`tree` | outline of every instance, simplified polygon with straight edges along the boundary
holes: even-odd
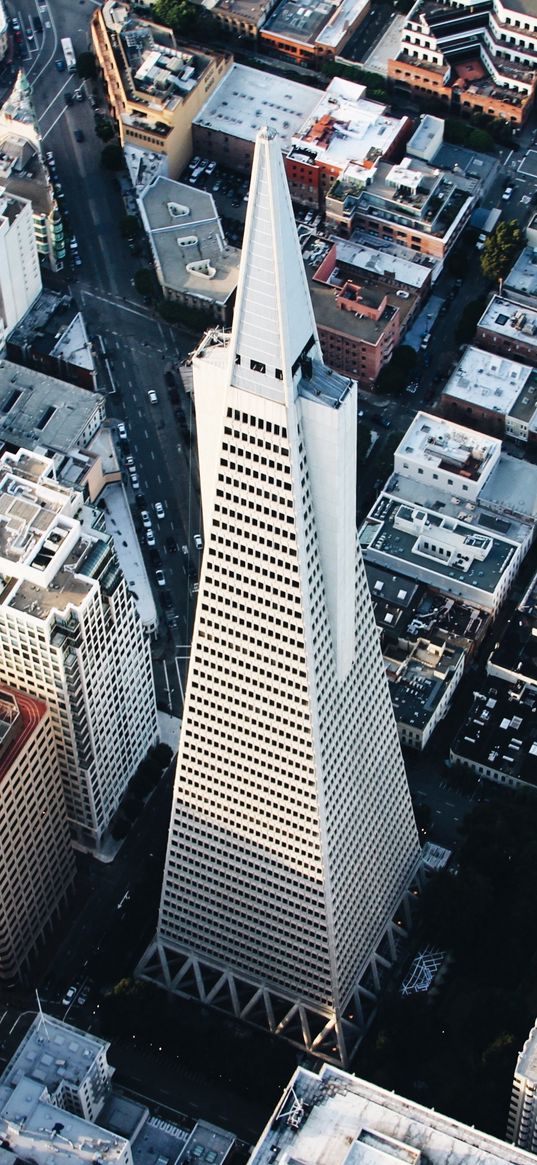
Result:
[[[162,768],[166,767],[170,762],[173,756],[173,751],[170,746],[163,742],[159,742],[152,751],[151,756]]]
[[[79,78],[92,80],[96,78],[97,74],[97,68],[95,58],[92,52],[81,52],[76,59],[76,65]]]
[[[139,234],[139,221],[136,215],[127,214],[122,219],[120,223],[120,230],[123,237],[129,239],[133,239]]]
[[[396,395],[402,391],[408,382],[409,377],[417,362],[417,352],[408,345],[401,345],[393,355],[390,361],[381,371],[376,383],[377,392]]]
[[[523,245],[524,240],[521,228],[516,219],[509,222],[500,222],[494,231],[487,240],[481,254],[481,267],[484,275],[493,282],[500,280],[507,272],[515,260]]]
[[[196,23],[197,17],[195,6],[187,0],[156,0],[154,7],[154,11],[158,21],[167,26],[172,27],[176,33],[190,28]]]
[[[479,320],[485,309],[487,301],[487,296],[482,296],[477,299],[470,301],[466,306],[455,330],[455,338],[458,343],[468,343],[472,340]]]
[[[118,143],[112,142],[102,148],[101,157],[101,165],[106,169],[113,171],[118,171],[124,168],[124,160],[122,148]]]
[[[148,268],[139,268],[134,274],[134,285],[139,294],[143,296],[152,296],[154,289],[154,281],[153,272]]]

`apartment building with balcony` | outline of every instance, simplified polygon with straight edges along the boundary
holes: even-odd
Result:
[[[329,189],[326,199],[326,223],[334,226],[340,234],[350,237],[355,229],[365,230],[381,239],[404,245],[411,250],[443,261],[456,243],[468,221],[477,196],[477,190],[468,189],[450,171],[441,171],[407,156],[398,165],[380,161],[371,174],[357,173],[355,167],[348,167]]]
[[[68,820],[74,844],[99,855],[109,823],[131,777],[157,736],[156,706],[149,645],[116,555],[112,537],[106,533],[103,512],[84,504],[81,491],[58,484],[52,459],[21,449],[15,454],[5,452],[0,460],[0,680],[47,703],[54,730]]]
[[[2,905],[0,920],[0,980],[9,983],[24,976],[36,951],[56,921],[71,889],[75,873],[74,855],[71,847],[60,772],[52,723],[46,704],[0,682],[0,898]]]
[[[379,161],[401,157],[413,124],[407,116],[397,117],[390,115],[386,106],[366,98],[366,86],[335,76],[322,94],[316,94],[317,100],[301,125],[293,133],[291,145],[284,162],[293,202],[323,209],[327,191],[335,180],[350,166],[359,174],[364,185],[373,173]]]
[[[91,27],[93,48],[101,71],[109,108],[117,123],[121,144],[128,144],[167,156],[169,177],[177,179],[192,155],[192,121],[232,64],[231,54],[187,46],[178,47],[171,29],[134,15],[127,6],[114,0],[108,1],[93,13]]]
[[[401,90],[424,96],[433,96],[454,112],[469,115],[476,112],[504,120],[516,127],[525,121],[533,104],[536,81],[537,55],[537,16],[532,0],[513,0],[510,4],[497,0],[460,0],[456,4],[440,0],[417,0],[407,17],[402,33],[399,54],[388,61],[388,78]]]

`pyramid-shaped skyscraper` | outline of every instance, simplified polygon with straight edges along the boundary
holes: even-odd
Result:
[[[179,751],[167,855],[157,935],[140,972],[177,992],[191,995],[296,1040],[308,1049],[344,1062],[354,1042],[365,982],[378,986],[379,968],[395,956],[398,913],[416,877],[421,853],[356,528],[356,385],[323,363],[278,140],[262,130],[256,146],[232,336],[215,331],[204,339],[193,361],[205,545]]]

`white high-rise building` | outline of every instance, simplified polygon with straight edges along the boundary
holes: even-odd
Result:
[[[12,981],[26,972],[39,944],[43,942],[65,903],[75,877],[75,861],[70,841],[53,728],[46,704],[0,683],[0,980]]]
[[[236,309],[231,337],[215,331],[204,339],[193,361],[203,513],[206,540],[188,680],[157,937],[138,970],[174,991],[190,994],[278,1032],[321,1054],[344,1059],[357,1034],[353,1024],[362,1007],[361,982],[379,989],[379,968],[394,959],[400,907],[416,875],[421,853],[362,560],[358,550],[355,518],[357,393],[355,383],[327,369],[323,364],[278,141],[263,129],[256,145]]]
[[[508,1141],[534,1154],[537,1152],[537,1023],[531,1030],[522,1050],[519,1054],[514,1074],[507,1126],[506,1136]]]
[[[42,290],[42,283],[35,235],[32,204],[29,200],[9,194],[0,187],[0,351],[7,335],[22,318]]]
[[[82,493],[56,483],[53,460],[20,449],[17,454],[5,453],[0,460],[0,680],[47,702],[53,726],[68,818],[74,842],[96,852],[133,772],[157,737],[156,705],[149,645],[115,553],[113,539],[106,533],[102,511],[83,504]]]

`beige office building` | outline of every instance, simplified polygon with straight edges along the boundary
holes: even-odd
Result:
[[[185,45],[178,48],[171,29],[133,15],[127,5],[111,0],[106,0],[102,7],[96,8],[92,18],[92,43],[102,75],[110,110],[117,122],[121,144],[134,146],[168,156],[168,177],[177,179],[192,156],[192,121],[232,64],[232,55],[223,51],[201,50]]]

